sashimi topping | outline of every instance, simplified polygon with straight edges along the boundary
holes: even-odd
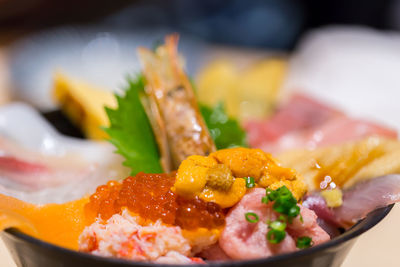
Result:
[[[309,192],[338,187],[344,189],[350,188],[359,182],[381,176],[400,172],[400,141],[378,137],[369,137],[362,140],[347,143],[339,145],[325,147],[314,150],[296,150],[283,153],[278,156],[283,165],[294,169],[303,176],[308,188]]]
[[[300,237],[306,236],[310,237],[315,245],[329,240],[329,235],[318,226],[315,213],[307,208],[300,206],[300,213],[302,221],[298,215],[292,222],[287,224],[286,234],[283,240],[277,244],[273,244],[267,241],[266,237],[270,228],[266,222],[278,220],[280,215],[273,208],[273,202],[266,204],[262,202],[262,198],[266,195],[265,190],[260,188],[255,188],[248,192],[236,206],[231,209],[226,218],[226,226],[222,233],[219,241],[219,245],[227,255],[233,259],[251,259],[270,256],[297,250],[296,245],[296,240]],[[244,215],[248,212],[252,212],[258,215],[259,221],[255,223],[248,223]]]
[[[400,174],[392,174],[361,182],[349,189],[343,191],[343,204],[337,208],[328,208],[325,201],[321,195],[316,192],[306,197],[302,205],[314,211],[318,216],[320,218],[329,223],[346,228],[350,227],[369,213],[378,208],[386,206],[394,203],[400,201]]]
[[[261,121],[248,121],[245,125],[246,131],[247,129],[249,141],[251,146],[255,147],[266,141],[271,142],[276,140],[285,134],[302,129],[305,129],[322,124],[330,119],[338,116],[342,116],[341,112],[332,108],[304,95],[298,94],[294,94],[282,108],[269,119]]]
[[[264,121],[249,121],[244,125],[248,133],[249,142],[252,147],[257,147],[269,152],[281,152],[289,149],[300,148],[314,149],[321,146],[341,143],[347,141],[358,140],[365,137],[372,136],[382,136],[390,138],[396,138],[398,134],[394,130],[369,121],[350,118],[333,108],[318,102],[306,96],[296,94],[273,117]]]
[[[64,136],[58,133],[38,112],[28,105],[20,103],[14,103],[0,108],[0,162],[0,193],[32,203],[42,204],[49,203],[63,203],[80,198],[93,191],[96,187],[110,179],[120,179],[127,176],[128,170],[121,165],[121,157],[113,153],[114,148],[110,144],[78,139]]]
[[[0,169],[6,171],[10,171],[22,173],[39,173],[48,171],[47,167],[41,164],[33,163],[21,160],[11,156],[12,157],[4,156],[0,156]]]
[[[343,205],[335,210],[335,215],[340,224],[346,226],[351,226],[359,220],[365,217],[370,212],[378,208],[386,206],[394,203],[400,201],[400,175],[394,174],[380,177],[356,184],[355,186],[345,192],[343,196]]]

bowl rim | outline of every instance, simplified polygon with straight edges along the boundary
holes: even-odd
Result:
[[[393,204],[376,209],[368,214],[366,217],[358,222],[348,230],[342,234],[326,242],[310,248],[288,253],[280,254],[272,257],[255,259],[250,260],[220,261],[209,262],[208,266],[246,266],[256,264],[267,264],[278,263],[282,260],[290,258],[298,258],[309,255],[320,250],[328,249],[357,237],[372,228],[385,218],[393,208],[394,204]],[[119,266],[138,266],[159,267],[166,264],[162,264],[143,262],[137,262],[118,258],[104,257],[77,251],[46,242],[34,237],[25,234],[14,228],[8,228],[3,231],[14,237],[43,248],[53,250],[73,256],[86,258],[87,260],[102,261]],[[201,264],[190,264],[191,266],[205,266]],[[185,264],[180,265],[181,266],[189,266]]]

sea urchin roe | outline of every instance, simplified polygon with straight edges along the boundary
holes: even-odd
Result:
[[[103,219],[108,219],[114,214],[121,212],[122,208],[126,207],[132,212],[138,214],[141,218],[153,221],[161,220],[163,223],[180,226],[184,229],[194,229],[201,227],[210,229],[223,225],[225,216],[221,207],[214,203],[208,203],[198,198],[188,199],[179,196],[170,189],[173,185],[175,181],[175,176],[166,174],[148,174],[140,173],[133,177],[128,177],[121,183],[113,181],[98,187],[95,193],[90,197],[90,201],[85,208],[86,214],[93,216],[99,216]]]
[[[269,154],[259,149],[239,148],[231,148],[217,151],[212,153],[208,156],[204,156],[194,155],[189,157],[182,162],[177,172],[176,180],[173,189],[180,196],[193,198],[195,195],[208,202],[213,202],[224,208],[229,208],[236,204],[241,199],[248,189],[255,187],[260,187],[276,189],[285,185],[293,193],[296,199],[300,199],[305,193],[307,188],[302,178],[292,169],[283,167]]]
[[[207,174],[207,183],[206,185],[212,188],[219,190],[228,191],[231,187],[234,182],[235,178],[232,175],[231,171],[226,165],[222,164],[218,164],[208,169]]]
[[[238,182],[233,176],[231,171],[227,165],[218,163],[215,158],[195,155],[189,157],[181,163],[177,173],[176,181],[174,185],[173,190],[180,196],[188,198],[193,198],[196,196],[207,202],[213,202],[224,208],[233,206],[245,194],[246,190],[245,183]]]

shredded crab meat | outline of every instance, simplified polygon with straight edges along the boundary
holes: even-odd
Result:
[[[142,227],[138,222],[138,217],[132,217],[126,209],[120,214],[116,214],[106,221],[98,220],[91,225],[85,228],[80,237],[79,242],[79,250],[85,252],[100,256],[124,258],[139,261],[149,261],[167,263],[187,263],[193,261],[189,256],[191,249],[189,243],[182,235],[180,227],[165,226],[159,221]]]

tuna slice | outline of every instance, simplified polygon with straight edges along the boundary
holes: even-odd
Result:
[[[306,198],[302,205],[312,210],[321,218],[325,221],[345,228],[349,228],[372,211],[378,208],[386,206],[400,201],[400,174],[392,174],[383,176],[363,182],[357,184],[351,188],[343,192],[343,203],[341,207],[331,209],[326,206],[326,202],[318,193],[314,193]]]
[[[248,133],[250,145],[254,146],[258,146],[262,143],[275,141],[284,135],[288,133],[302,129],[305,129],[322,124],[330,119],[343,115],[341,112],[318,102],[306,96],[299,94],[294,94],[284,106],[273,116],[267,120],[259,121],[249,121],[244,125]]]
[[[340,143],[346,141],[358,140],[365,137],[374,135],[392,138],[396,138],[398,134],[394,130],[363,120],[354,119],[347,117],[342,113],[330,107],[302,95],[296,94],[289,101],[286,105],[271,118],[265,121],[252,121],[248,122],[244,125],[248,133],[249,144],[253,147],[260,148],[268,152],[276,153],[290,149],[299,148],[313,149],[320,146]]]
[[[271,244],[266,239],[266,235],[268,231],[268,227],[265,222],[269,220],[275,220],[279,215],[273,211],[271,204],[267,205],[261,203],[261,199],[265,194],[265,189],[257,188],[252,190],[242,198],[242,199],[228,214],[226,218],[226,225],[222,233],[219,241],[219,245],[227,255],[233,259],[253,259],[263,257],[269,257],[278,254],[291,252],[297,250],[296,245],[296,238],[302,236],[308,236],[312,238],[315,245],[322,243],[329,240],[329,236],[323,229],[319,227],[316,221],[317,217],[314,212],[301,206],[301,214],[303,218],[303,222],[298,218],[294,219],[292,223],[288,225],[286,238],[279,244]],[[246,212],[253,212],[259,215],[259,222],[255,223],[250,223],[246,221],[245,216]]]

